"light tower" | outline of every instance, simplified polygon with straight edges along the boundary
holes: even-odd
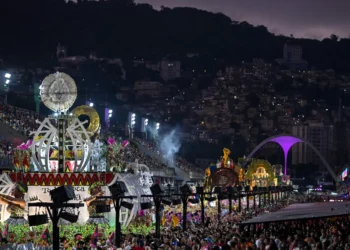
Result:
[[[159,133],[160,125],[161,124],[157,122],[156,124],[155,122],[155,136],[154,134],[155,138],[158,137]]]
[[[110,122],[111,117],[112,119],[113,114],[113,110],[109,108],[105,108],[105,121],[107,129],[109,128]],[[91,104],[93,105],[93,103],[89,103],[89,106],[92,107]]]
[[[5,80],[4,85],[5,96],[4,103],[7,104],[7,94],[9,90],[9,86],[11,79],[10,81],[11,75],[10,73],[5,73],[4,76]]]
[[[145,138],[147,141],[147,135],[148,123],[150,121],[146,118],[142,118],[142,121],[141,132],[145,134]]]
[[[136,114],[134,113],[129,113],[129,139],[133,139],[134,137],[134,131],[136,124]]]

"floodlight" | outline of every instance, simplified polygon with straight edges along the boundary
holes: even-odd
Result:
[[[5,73],[4,77],[5,75],[5,79],[6,77],[7,79],[11,78],[11,74],[9,73]]]
[[[75,194],[74,189],[73,187],[69,185],[70,186],[61,186],[50,191],[51,200],[56,204],[61,204],[70,200],[72,200],[76,198]]]
[[[92,107],[94,106],[94,103],[90,102],[89,106]]]
[[[39,214],[35,215],[28,215],[28,220],[29,226],[37,226],[45,224],[49,223],[48,222],[48,215],[46,214]]]
[[[112,116],[111,112],[108,116],[110,119]]]
[[[134,205],[134,204],[129,202],[123,201],[121,202],[121,206],[122,206],[130,210],[132,210]]]
[[[10,82],[10,80],[8,79],[4,82],[7,84],[11,83]]]
[[[137,117],[136,116],[136,114],[134,113],[130,116],[133,118]]]
[[[108,112],[110,114],[114,113],[112,112],[114,111],[110,109]]]

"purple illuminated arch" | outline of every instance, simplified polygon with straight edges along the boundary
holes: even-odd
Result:
[[[256,147],[254,149],[248,156],[248,158],[252,158],[253,155],[263,146],[267,143],[272,142],[278,143],[281,147],[283,149],[284,155],[284,173],[286,176],[287,172],[287,158],[289,150],[297,143],[304,143],[310,147],[320,158],[323,163],[326,167],[335,181],[337,182],[338,180],[333,170],[319,151],[310,143],[298,137],[289,135],[277,135],[279,136],[274,136],[267,139],[262,142]]]

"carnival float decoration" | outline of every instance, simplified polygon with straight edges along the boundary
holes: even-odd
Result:
[[[0,217],[2,222],[6,221],[15,225],[26,223],[27,213],[33,213],[33,209],[28,207],[26,203],[38,200],[45,202],[51,202],[50,190],[63,185],[72,185],[75,191],[75,201],[85,202],[85,206],[74,212],[79,214],[78,223],[82,225],[88,223],[101,223],[113,225],[115,214],[114,209],[110,212],[106,211],[100,212],[95,209],[99,202],[98,196],[105,195],[110,195],[109,187],[117,181],[124,182],[127,188],[127,195],[133,195],[139,197],[144,194],[151,194],[150,188],[153,184],[152,175],[148,167],[142,164],[125,162],[123,156],[128,149],[129,141],[118,141],[113,138],[104,140],[100,138],[100,119],[96,110],[91,107],[83,105],[70,110],[77,97],[77,90],[74,80],[65,73],[58,72],[45,78],[40,87],[40,93],[43,103],[55,113],[37,122],[39,128],[31,133],[33,139],[18,146],[14,152],[13,163],[16,171],[0,174],[0,193],[1,211]],[[121,209],[121,222],[124,228],[128,226],[141,209],[139,202],[135,201],[132,210]],[[82,116],[88,116],[87,120],[83,121]],[[106,200],[103,205],[111,205]],[[22,219],[13,221],[14,217]]]
[[[247,185],[249,185],[252,187],[256,186],[259,187],[277,186],[277,178],[275,178],[275,171],[274,169],[268,161],[260,159],[252,159],[247,169],[246,175],[246,179]]]
[[[229,157],[230,153],[231,153],[229,149],[225,148],[223,150],[223,156],[220,161],[215,164],[211,164],[211,166],[205,170],[205,175],[204,188],[206,192],[211,192],[214,187],[220,187],[225,188],[229,186],[233,186],[238,184],[238,175],[235,171],[234,168],[234,164],[233,160]]]

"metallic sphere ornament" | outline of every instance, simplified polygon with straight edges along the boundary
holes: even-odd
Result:
[[[77,88],[75,83],[73,79],[68,75],[64,73],[59,72],[51,74],[44,79],[40,87],[40,95],[43,102],[47,107],[55,112],[61,113],[61,112],[65,113],[74,103],[77,97]]]

